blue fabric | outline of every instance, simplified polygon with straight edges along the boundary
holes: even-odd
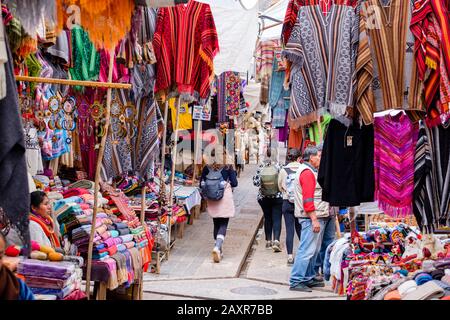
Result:
[[[273,59],[273,68],[271,80],[269,88],[269,104],[271,108],[273,108],[277,105],[279,100],[282,99],[282,94],[284,90],[283,85],[285,77],[285,71],[276,71],[278,66],[277,65],[277,59]]]
[[[335,240],[327,247],[323,265],[323,275],[325,280],[328,281],[330,280],[331,276],[331,265],[330,258],[332,250],[337,240]]]
[[[335,240],[336,227],[335,226],[335,218],[334,216],[331,218],[325,219],[325,224],[322,242],[320,251],[316,261],[315,269],[315,273],[318,274],[319,272],[319,268],[322,268],[322,273],[323,273],[325,257],[328,246]]]
[[[314,269],[317,257],[320,251],[321,243],[326,222],[322,219],[318,219],[320,226],[320,232],[314,234],[312,227],[312,221],[309,219],[300,219],[301,227],[301,238],[294,264],[291,271],[290,282],[290,286],[294,287],[300,284],[306,285],[312,281],[316,274],[315,275]]]
[[[19,296],[18,300],[24,301],[27,300],[35,300],[35,298],[32,291],[30,289],[25,283],[25,282],[18,278],[19,284],[20,285]]]

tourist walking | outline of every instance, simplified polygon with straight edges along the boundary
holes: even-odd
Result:
[[[281,230],[282,210],[283,198],[278,186],[278,177],[280,170],[280,165],[271,158],[271,151],[269,147],[267,151],[267,157],[257,170],[256,174],[253,178],[253,184],[259,188],[259,191],[257,199],[264,213],[264,227],[266,242],[266,248],[272,248],[274,252],[282,252],[280,242]]]
[[[300,240],[301,226],[299,221],[294,214],[295,208],[294,204],[295,200],[295,180],[298,168],[300,167],[301,153],[299,149],[289,149],[287,155],[287,160],[288,164],[280,170],[278,181],[278,185],[283,197],[282,214],[284,218],[286,230],[286,247],[288,256],[287,261],[288,266],[294,264],[293,250],[294,234],[295,232]]]
[[[229,221],[235,214],[235,208],[232,189],[238,186],[237,174],[232,165],[226,164],[226,156],[223,157],[224,160],[215,160],[215,153],[212,151],[211,158],[207,160],[207,164],[202,171],[201,180],[201,186],[202,194],[207,202],[207,210],[209,214],[213,219],[214,228],[213,233],[215,244],[212,253],[214,263],[219,263],[223,257],[223,245],[225,238]]]

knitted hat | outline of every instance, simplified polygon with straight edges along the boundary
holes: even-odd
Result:
[[[445,296],[446,296],[450,295],[450,284],[448,284],[444,282],[437,280],[433,280],[433,282],[439,286],[444,290]]]
[[[430,260],[424,260],[422,264],[422,268],[424,272],[430,272],[434,270],[435,269],[434,266],[434,261]]]
[[[384,300],[401,300],[401,296],[398,290],[393,290],[395,291],[392,291],[388,293],[384,296]]]
[[[398,288],[398,290],[401,296],[403,297],[407,295],[407,294],[416,290],[417,289],[417,285],[415,281],[414,280],[410,280],[401,284]]]
[[[433,278],[435,280],[440,280],[444,277],[445,273],[444,270],[440,269],[438,269],[431,272],[432,279]]]
[[[402,296],[402,300],[429,300],[437,298],[441,298],[445,296],[444,289],[439,286],[439,285],[434,282],[436,281],[429,281],[423,285],[419,286],[416,290],[410,292],[404,296]]]
[[[450,284],[450,277],[449,275],[445,275],[445,276],[441,278],[441,281],[446,283]]]
[[[433,280],[432,276],[428,273],[422,272],[424,273],[420,273],[415,276],[414,279],[419,286],[424,284],[428,282],[429,281]]]

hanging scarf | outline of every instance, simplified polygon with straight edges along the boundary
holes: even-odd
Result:
[[[54,224],[52,220],[35,214],[34,213],[30,213],[29,217],[30,221],[33,221],[39,224],[45,234],[52,244],[53,249],[54,248],[60,248],[61,246],[60,242],[58,238],[58,237],[54,231]]]
[[[71,31],[72,37],[73,59],[73,66],[70,70],[70,73],[73,80],[94,81],[98,80],[100,69],[100,56],[99,54],[90,40],[87,33],[80,27],[76,27]],[[75,89],[79,90],[82,88],[74,87]]]
[[[7,267],[3,265],[4,266],[0,266],[0,300],[18,300],[20,292],[20,285],[18,280],[12,271]]]
[[[374,164],[375,168],[375,196],[379,203],[380,209],[390,216],[397,217],[404,217],[412,214],[412,207],[414,183],[414,156],[418,135],[418,123],[414,124],[405,114],[401,113],[396,116],[387,116],[375,118],[374,132],[375,158]]]

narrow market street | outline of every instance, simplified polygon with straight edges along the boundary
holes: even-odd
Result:
[[[310,293],[293,292],[289,290],[288,283],[291,267],[287,266],[286,261],[285,246],[282,253],[275,253],[271,250],[266,250],[262,226],[262,212],[256,198],[258,189],[252,185],[252,177],[256,170],[256,166],[247,165],[239,180],[239,185],[234,192],[236,207],[236,217],[231,219],[224,246],[224,258],[219,264],[212,262],[211,251],[213,247],[212,230],[212,220],[205,211],[192,225],[187,225],[184,237],[176,240],[168,261],[162,262],[160,274],[148,273],[144,275],[144,299],[285,299],[300,299],[304,300],[325,299],[345,299],[333,293],[329,287],[321,288]],[[281,238],[284,246],[284,220]],[[294,247],[298,246],[297,240]]]

